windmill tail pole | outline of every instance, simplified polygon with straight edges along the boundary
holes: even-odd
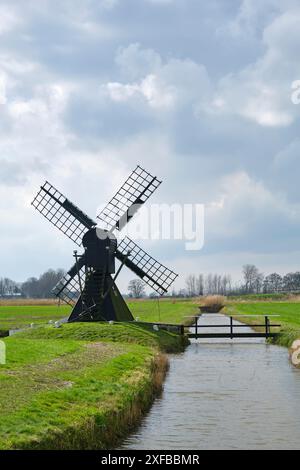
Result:
[[[78,282],[80,291],[80,295],[82,300],[82,307],[86,309],[82,311],[82,316],[84,313],[85,312],[89,312],[89,309],[87,309],[85,304],[83,300],[83,291],[81,279],[80,271],[78,263],[78,259],[79,259],[77,250],[74,250],[74,255],[76,267],[78,278]],[[82,256],[84,256],[83,254]]]
[[[82,294],[82,285],[81,281],[80,272],[78,265],[78,254],[77,250],[74,250],[74,255],[76,266],[76,268],[78,276],[78,280],[80,291],[81,296]]]
[[[115,282],[119,275],[125,263],[125,262],[129,256],[130,255],[130,251],[129,250],[126,256],[124,257],[120,266],[111,282],[109,287],[105,293],[102,298],[104,302],[105,299],[109,294],[112,288],[115,283]]]

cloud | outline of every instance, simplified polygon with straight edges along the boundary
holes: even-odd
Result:
[[[157,52],[150,48],[146,49],[142,47],[139,43],[133,43],[126,47],[120,47],[116,53],[115,62],[119,68],[120,72],[124,78],[131,80],[135,80],[140,78],[140,77],[155,73],[160,69],[162,65],[162,61],[161,56]]]
[[[217,29],[217,34],[224,35],[229,35],[236,39],[241,39],[241,38],[249,35],[254,36],[261,33],[265,24],[271,20],[273,16],[280,13],[281,9],[281,4],[280,0],[267,0],[259,3],[254,0],[242,0],[239,5],[236,15]]]
[[[62,120],[62,114],[67,102],[70,86],[66,83],[55,83],[48,77],[45,83],[39,83],[38,77],[45,79],[46,75],[41,67],[36,64],[21,60],[18,62],[16,58],[7,58],[5,54],[0,55],[0,65],[2,69],[1,92],[1,120],[2,124],[0,144],[1,164],[1,183],[7,185],[24,184],[30,181],[33,174],[40,174],[53,166],[56,158],[61,158],[61,153],[66,147],[69,136],[65,131]]]
[[[0,36],[13,30],[21,23],[21,19],[13,8],[7,5],[0,5]]]
[[[133,98],[137,98],[141,97],[148,103],[150,107],[158,109],[165,108],[171,108],[175,102],[176,98],[176,92],[175,88],[169,87],[162,83],[156,75],[147,75],[140,83],[126,84],[116,83],[110,82],[106,85],[109,95],[113,101],[122,102],[127,101]]]
[[[3,72],[0,76],[0,106],[2,103],[2,105],[6,103],[6,77],[4,73]]]
[[[234,113],[242,117],[250,120],[262,126],[269,127],[283,127],[288,126],[294,121],[294,114],[289,101],[289,96],[290,90],[288,86],[283,91],[280,83],[281,90],[278,90],[278,86],[261,77],[260,71],[250,68],[242,72],[236,77],[229,76],[221,80],[219,89],[212,103],[212,109],[217,113],[231,114]]]
[[[166,4],[170,4],[174,3],[174,0],[145,0],[146,2],[156,4],[162,4],[162,5]]]
[[[292,204],[299,203],[300,199],[298,179],[300,168],[300,161],[299,157],[300,153],[300,142],[298,138],[295,138],[295,140],[291,141],[288,145],[279,151],[274,157],[274,159],[270,169],[270,175],[268,183],[273,190],[279,189],[281,193],[285,194],[287,198]]]
[[[271,222],[276,219],[290,226],[296,223],[298,229],[298,223],[300,212],[300,204],[289,205],[283,193],[274,193],[265,186],[263,182],[249,177],[247,173],[240,171],[227,176],[223,178],[220,183],[220,198],[207,207],[208,217],[212,217],[213,226],[218,222],[219,232],[221,237],[232,238],[239,238],[241,242],[245,236],[248,241],[258,229],[260,232],[261,248],[265,250],[268,248],[265,243],[270,244],[269,234],[264,235],[264,224],[270,225]],[[272,240],[276,239],[276,234],[272,233]]]
[[[65,267],[72,263],[73,245],[31,209],[30,200],[46,178],[93,218],[98,205],[108,200],[138,162],[165,181],[152,200],[156,202],[185,203],[190,202],[205,203],[207,215],[206,242],[203,252],[191,254],[184,252],[183,244],[144,244],[154,255],[179,269],[183,277],[189,270],[212,269],[229,270],[229,261],[234,260],[234,273],[243,262],[257,261],[268,267],[293,265],[300,260],[297,245],[299,229],[298,158],[299,150],[298,127],[299,107],[290,103],[291,83],[300,78],[297,60],[299,45],[299,6],[293,1],[267,0],[258,4],[254,1],[216,0],[209,2],[175,0],[171,2],[75,0],[12,2],[1,4],[2,18],[8,18],[6,26],[0,21],[0,212],[7,225],[0,230],[2,273],[21,279],[54,265]],[[11,254],[20,261],[18,268],[11,264]]]
[[[300,9],[292,9],[276,16],[263,30],[262,39],[265,51],[254,63],[250,64],[235,74],[231,74],[221,79],[212,106],[216,113],[235,114],[255,122],[259,125],[267,127],[286,127],[292,124],[299,116],[299,108],[291,105],[291,84],[298,77],[299,69],[295,60],[295,55],[300,43],[300,36],[298,26],[300,15]],[[253,3],[247,1],[242,4],[250,6],[253,10]],[[254,24],[254,18],[250,15],[248,19],[250,24]]]
[[[103,8],[111,9],[118,5],[119,1],[120,0],[101,0],[101,6],[105,7]]]
[[[140,98],[151,107],[157,109],[171,109],[176,106],[185,106],[190,105],[193,107],[203,101],[207,101],[207,96],[210,92],[210,81],[205,67],[201,64],[197,64],[190,59],[180,60],[172,58],[164,63],[162,59],[158,53],[150,49],[143,50],[139,44],[131,44],[127,48],[123,48],[118,51],[115,61],[120,68],[121,73],[126,76],[131,76],[141,80],[129,83],[111,82],[102,85],[107,91],[112,100],[118,102],[129,102]]]

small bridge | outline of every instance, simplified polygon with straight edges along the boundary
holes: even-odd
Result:
[[[265,320],[263,324],[258,324],[250,325],[239,323],[234,325],[233,317],[229,317],[229,324],[214,324],[210,325],[206,324],[198,324],[197,322],[191,326],[184,326],[185,331],[188,337],[197,339],[200,338],[227,338],[231,339],[238,338],[272,338],[276,337],[280,333],[272,331],[272,328],[278,328],[282,326],[279,324],[271,324],[268,316],[263,317]],[[251,328],[251,326],[255,328],[257,327],[264,328],[264,332],[258,332],[254,331],[250,332],[243,332],[238,329]],[[228,332],[205,332],[206,328],[212,329],[216,328],[217,329],[223,328],[228,329]]]

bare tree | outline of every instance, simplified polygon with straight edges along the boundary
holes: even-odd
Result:
[[[262,291],[264,280],[264,275],[262,273],[258,273],[257,277],[256,278],[254,286],[255,290],[256,293],[260,293]]]
[[[205,290],[204,288],[206,294],[217,294],[226,295],[228,289],[231,285],[231,279],[229,275],[210,274],[208,275],[207,275],[203,283],[205,287]]]
[[[5,294],[5,288],[4,279],[2,278],[0,278],[0,297],[3,297]]]
[[[283,281],[282,277],[278,274],[277,273],[274,273],[267,275],[264,280],[263,287],[263,291],[266,293],[270,293],[277,292],[281,290],[283,285]]]
[[[222,276],[221,285],[221,290],[220,294],[224,295],[228,294],[231,290],[231,276],[226,274]]]
[[[214,294],[218,294],[218,288],[219,276],[216,274],[214,274],[212,278],[212,292],[210,293]]]
[[[62,269],[54,270],[50,269],[41,275],[38,279],[34,277],[29,278],[26,282],[23,283],[21,287],[22,291],[26,297],[33,298],[49,298],[53,297],[52,290],[53,288],[59,281],[64,275],[65,273]]]
[[[262,286],[263,280],[263,275],[261,274],[256,266],[251,264],[247,264],[243,266],[243,274],[245,285],[245,290],[247,293],[260,292]]]
[[[201,296],[204,294],[204,278],[203,274],[199,274],[197,278],[196,279],[196,295]]]
[[[208,274],[206,277],[205,282],[205,290],[206,294],[212,294],[213,292],[213,276],[212,274]]]
[[[144,283],[142,280],[138,279],[134,279],[129,282],[128,289],[129,292],[131,297],[136,298],[141,298],[145,296],[145,288]]]
[[[196,295],[196,279],[195,275],[190,274],[186,279],[186,287],[188,294],[189,297],[192,297]]]
[[[22,284],[22,291],[25,296],[29,298],[38,298],[39,296],[38,279],[34,277],[30,277],[32,278],[27,279],[27,281]]]
[[[52,291],[54,287],[64,275],[64,271],[60,269],[56,270],[54,270],[50,269],[41,275],[39,279],[39,296],[42,298],[48,298],[53,296]]]
[[[0,281],[0,297],[10,296],[11,297],[18,294],[19,296],[20,294],[20,290],[18,284],[14,281],[8,278],[1,278]]]
[[[294,273],[290,273],[286,274],[283,278],[283,286],[284,290],[291,291],[296,291],[300,290],[300,272],[296,272]]]

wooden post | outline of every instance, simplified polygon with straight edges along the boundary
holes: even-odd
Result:
[[[269,334],[269,323],[268,318],[269,317],[265,316],[265,331],[267,339],[269,335],[268,332]]]
[[[195,333],[197,339],[198,331],[198,319],[196,319],[195,328]]]
[[[231,340],[233,337],[233,318],[231,315],[230,320],[230,330]]]
[[[184,336],[185,330],[183,323],[181,326],[180,324],[180,331],[182,336]]]

